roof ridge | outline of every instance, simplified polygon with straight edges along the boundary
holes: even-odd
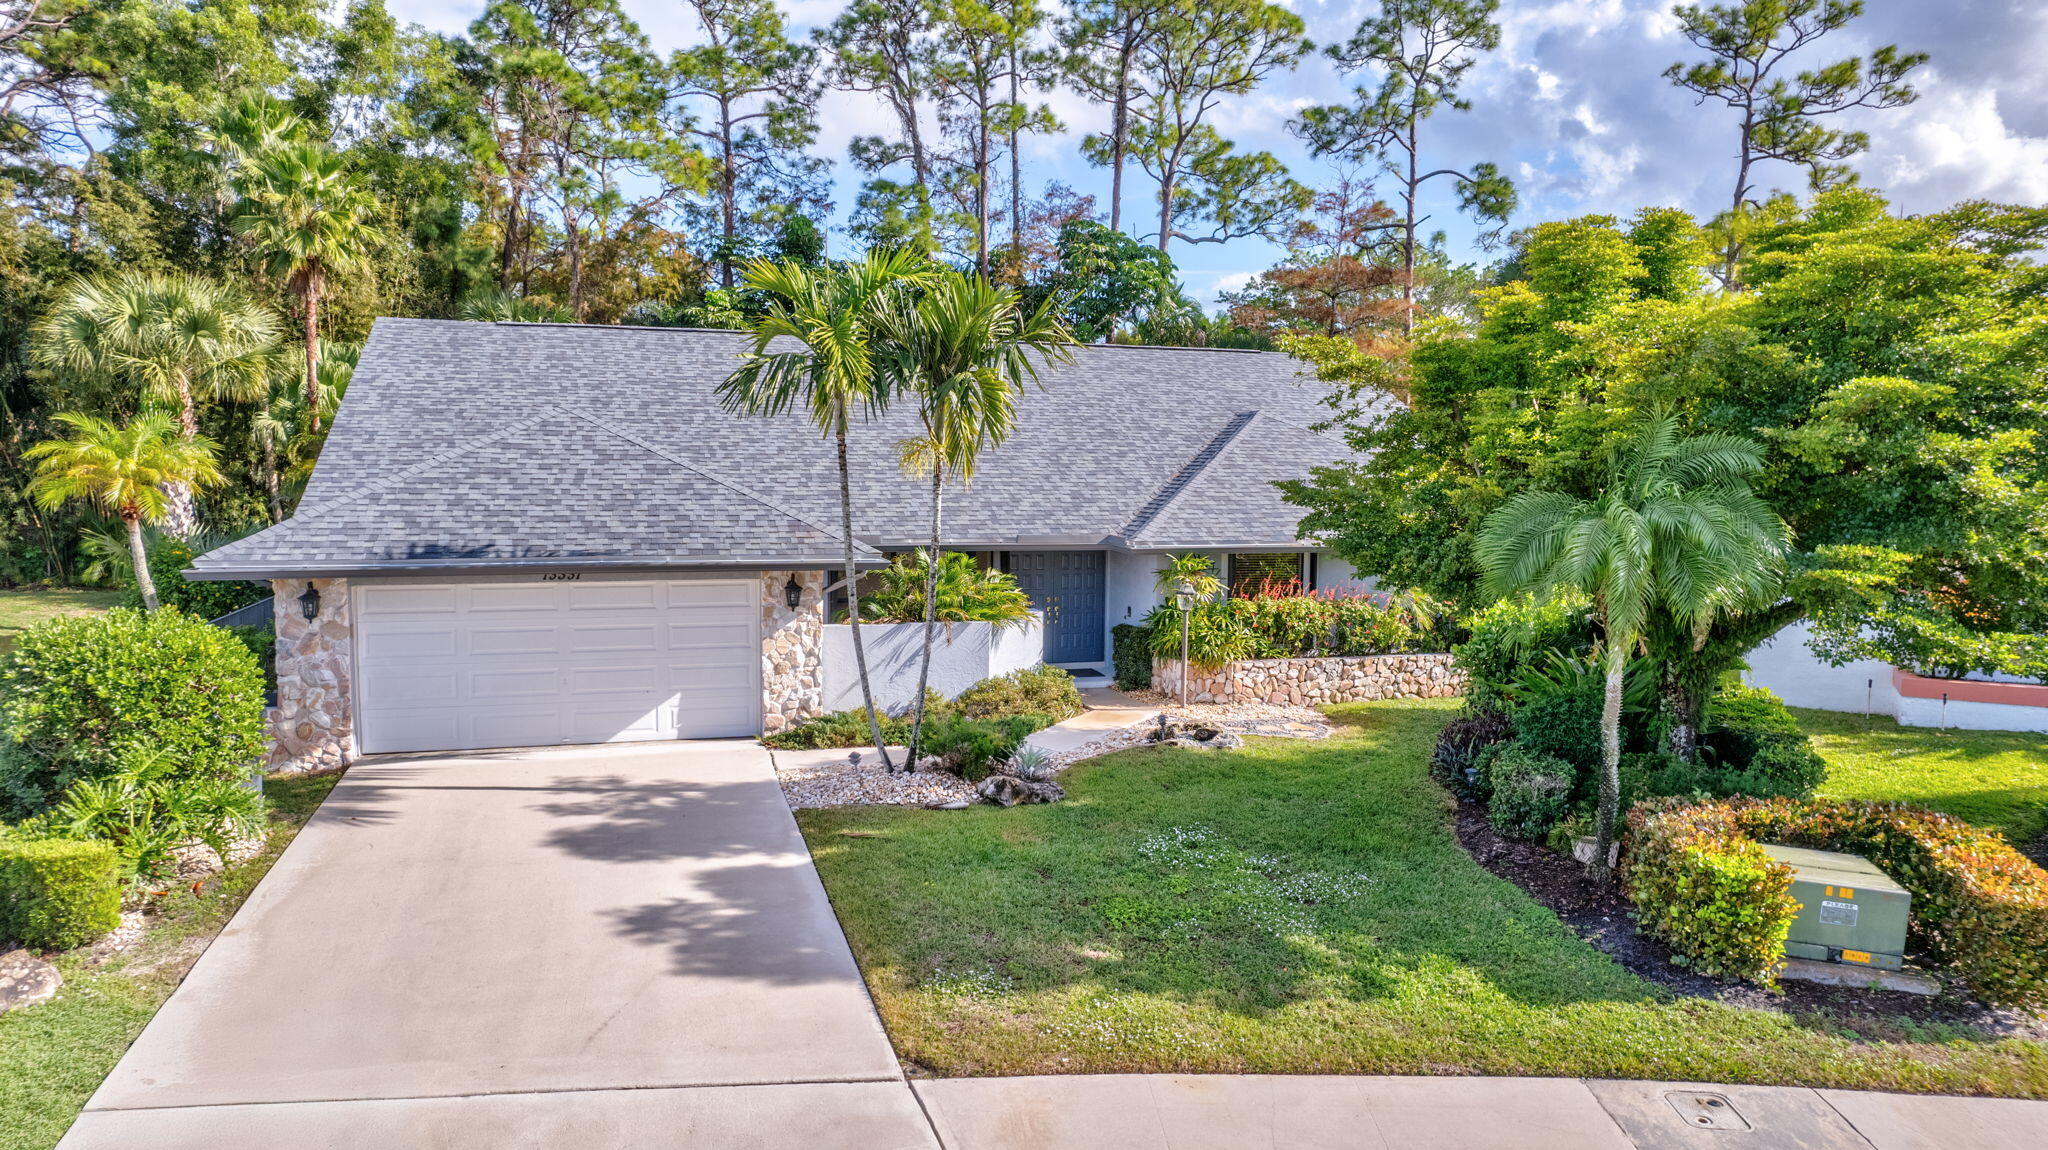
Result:
[[[1133,539],[1155,520],[1261,413],[1254,410],[1237,412],[1220,431],[1167,481],[1124,527],[1118,534],[1127,540]]]
[[[557,408],[682,469],[689,471],[804,525],[841,541],[845,540],[845,533],[835,528],[827,527],[759,493],[687,461],[589,413],[556,405]],[[866,547],[856,539],[857,547]]]

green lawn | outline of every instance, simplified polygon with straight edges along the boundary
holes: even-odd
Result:
[[[1553,915],[1473,862],[1453,839],[1447,801],[1423,767],[1435,733],[1457,702],[1357,704],[1333,712],[1347,727],[1325,742],[1258,740],[1236,754],[1147,749],[1102,758],[1067,772],[1068,801],[1051,806],[942,812],[868,807],[798,812],[798,818],[899,1053],[925,1072],[947,1075],[1187,1071],[1206,1072],[1559,1075],[1776,1083],[2048,1097],[2048,1050],[2035,1043],[1870,1019],[1786,1014],[1669,997],[1568,933]]]
[[[1827,797],[1902,801],[1935,809],[2002,833],[2016,845],[2025,846],[2048,829],[2048,735],[2006,732],[1950,731],[1901,726],[1891,719],[1801,709],[1793,712],[1829,765],[1829,779],[1820,793]]]
[[[184,890],[166,898],[141,943],[94,969],[81,951],[57,960],[66,982],[54,1001],[0,1015],[0,1150],[41,1150],[55,1145],[83,1105],[206,946],[253,889],[339,777],[329,774],[272,778],[265,787],[276,829],[264,853],[210,880],[197,895]]]
[[[0,591],[0,654],[12,648],[15,635],[29,626],[58,616],[90,613],[107,609],[118,604],[125,593],[120,591],[77,589],[44,589],[37,590]]]

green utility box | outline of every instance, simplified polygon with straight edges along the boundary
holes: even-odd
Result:
[[[1866,859],[1855,855],[1762,843],[1765,853],[1795,868],[1790,894],[1801,906],[1784,943],[1786,956],[1896,971],[1902,968],[1911,899],[1908,892]]]

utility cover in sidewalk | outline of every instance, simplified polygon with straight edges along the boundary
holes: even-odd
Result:
[[[1726,1097],[1719,1094],[1700,1092],[1674,1091],[1666,1093],[1665,1098],[1683,1121],[1695,1128],[1744,1131],[1752,1129],[1750,1125],[1735,1109]]]

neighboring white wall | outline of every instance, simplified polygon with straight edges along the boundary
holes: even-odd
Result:
[[[999,631],[988,623],[940,624],[934,648],[929,687],[949,699],[980,680],[1038,665],[1043,653],[1042,621],[1036,612],[1028,624]],[[875,703],[885,711],[900,711],[914,703],[923,641],[923,624],[864,624],[861,629]],[[825,710],[836,711],[861,707],[862,700],[850,624],[829,624],[824,627],[823,658]]]
[[[1898,697],[1897,719],[1901,725],[1918,727],[2037,732],[2048,733],[2048,708],[1970,701],[1949,701],[1945,708],[1940,698]]]
[[[1316,590],[1361,593],[1377,590],[1377,579],[1367,576],[1360,576],[1348,562],[1332,553],[1320,550],[1316,555]]]
[[[1809,628],[1804,621],[1792,624],[1750,652],[1746,658],[1751,668],[1744,678],[1752,685],[1769,689],[1791,706],[1843,712],[1898,715],[1900,698],[1893,684],[1891,664],[1876,660],[1859,660],[1840,667],[1830,666],[1812,653],[1808,646]]]

